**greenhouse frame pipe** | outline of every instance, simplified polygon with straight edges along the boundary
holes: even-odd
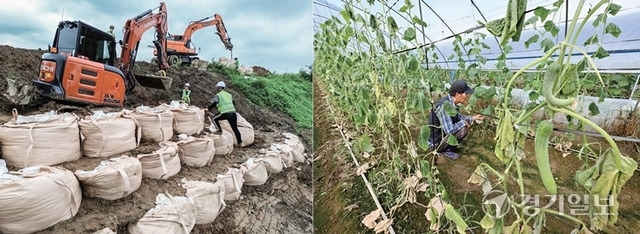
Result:
[[[423,1],[425,0],[419,0],[422,2],[429,8],[432,12],[449,30],[452,34],[456,34],[449,26],[444,20],[444,19],[440,17],[438,13],[432,8],[431,9],[430,5],[425,2]],[[469,52],[461,41],[460,40],[460,45],[465,52],[466,55],[469,60],[471,60],[470,55],[469,57]]]
[[[486,23],[488,23],[488,21],[484,15],[480,10],[478,6],[475,4],[474,0],[470,0],[470,1],[476,10],[481,16],[485,22]],[[497,45],[499,45],[500,44],[498,39],[496,35],[491,34],[495,40]],[[499,47],[501,53],[505,53],[504,52],[502,48],[503,47]]]

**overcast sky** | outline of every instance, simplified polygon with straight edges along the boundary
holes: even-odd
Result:
[[[182,34],[189,22],[217,14],[221,15],[234,47],[233,56],[238,58],[242,65],[255,66],[262,66],[273,72],[281,73],[290,72],[296,73],[312,64],[312,27],[311,0],[266,0],[254,1],[244,0],[224,1],[202,0],[165,0],[168,12],[169,32],[173,34]],[[0,45],[29,49],[45,49],[52,43],[59,20],[80,20],[107,32],[109,25],[115,25],[116,40],[122,39],[122,28],[127,20],[149,9],[158,7],[161,1],[99,0],[32,0],[8,1],[2,0],[0,6]],[[216,34],[216,27],[208,27],[194,32],[192,42],[201,49],[199,57],[204,60],[217,60],[222,56],[231,58],[230,51],[226,50]],[[152,45],[154,30],[150,28],[143,36],[136,61],[149,61],[153,56],[153,49],[146,46]]]

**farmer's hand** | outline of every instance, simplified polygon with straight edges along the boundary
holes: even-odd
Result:
[[[483,120],[484,118],[484,116],[480,114],[479,114],[472,116],[472,121],[479,120]]]

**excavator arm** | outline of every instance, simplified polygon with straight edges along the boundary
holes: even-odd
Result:
[[[127,20],[123,29],[123,38],[120,42],[122,48],[121,53],[120,70],[125,74],[127,81],[127,92],[131,91],[135,86],[136,80],[143,86],[164,89],[168,89],[172,78],[164,77],[166,70],[169,66],[167,62],[166,47],[167,42],[166,35],[168,30],[167,19],[167,8],[164,2],[161,2],[159,7],[145,11],[131,19]],[[145,75],[133,75],[134,65],[139,46],[143,33],[152,28],[155,28],[155,39],[153,42],[157,52],[159,69],[163,74],[163,76]],[[153,13],[154,9],[158,9],[158,13]]]
[[[192,21],[186,28],[182,36],[182,40],[185,41],[185,47],[191,42],[191,37],[195,31],[210,26],[216,26],[217,30],[216,34],[217,34],[227,50],[233,50],[233,45],[224,24],[222,17],[218,14],[214,14],[213,16],[210,16],[197,21]]]

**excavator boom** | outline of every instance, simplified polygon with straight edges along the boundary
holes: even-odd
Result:
[[[144,74],[133,74],[134,64],[142,34],[151,28],[155,28],[155,39],[153,42],[156,50],[158,51],[157,56],[159,68],[163,74],[169,66],[167,62],[166,49],[167,42],[166,35],[168,30],[167,19],[167,8],[164,2],[161,2],[157,13],[153,13],[153,9],[148,10],[138,15],[131,19],[127,20],[123,29],[124,32],[122,41],[120,42],[122,46],[120,68],[127,78],[127,83],[128,91],[132,90],[135,85],[136,79],[142,86],[161,89],[169,89],[172,79],[168,77],[156,75]]]

